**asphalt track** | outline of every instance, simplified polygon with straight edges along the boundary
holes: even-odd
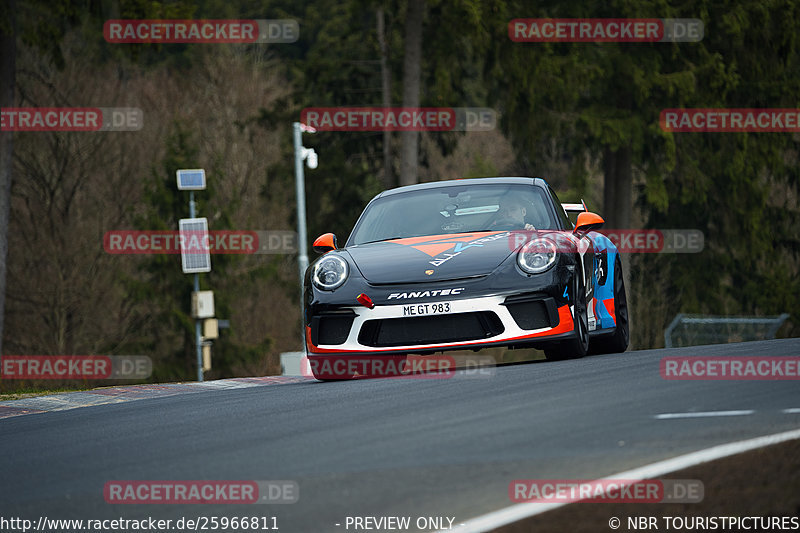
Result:
[[[488,377],[458,375],[449,379],[391,379],[325,383],[307,380],[228,390],[221,389],[0,419],[0,517],[97,519],[102,518],[170,518],[208,516],[274,516],[282,533],[355,531],[346,527],[347,516],[411,516],[412,532],[417,517],[451,517],[456,525],[478,515],[509,506],[508,487],[513,479],[595,479],[719,444],[800,428],[800,388],[797,381],[667,381],[660,376],[659,361],[666,356],[800,356],[800,339],[779,340],[593,356],[577,360],[504,366]],[[295,480],[301,489],[298,503],[283,505],[125,505],[105,503],[103,485],[112,480]],[[661,413],[754,411],[743,415],[689,418],[656,418]]]

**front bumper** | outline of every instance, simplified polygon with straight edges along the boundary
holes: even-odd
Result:
[[[541,345],[573,335],[573,306],[564,298],[545,293],[528,293],[455,299],[435,299],[431,301],[376,306],[372,309],[362,306],[340,306],[315,314],[306,326],[306,338],[309,355],[338,354],[344,355],[417,353],[422,354],[461,349],[477,349],[495,346]]]

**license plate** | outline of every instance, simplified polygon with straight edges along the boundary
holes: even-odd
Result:
[[[403,306],[403,316],[420,316],[450,313],[451,306],[450,302],[442,302],[438,303],[415,304]]]

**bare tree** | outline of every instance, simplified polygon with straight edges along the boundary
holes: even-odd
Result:
[[[629,228],[631,223],[632,197],[632,172],[631,149],[628,145],[615,150],[606,146],[603,156],[604,186],[604,214],[606,218],[607,227],[617,229]]]
[[[383,7],[379,6],[376,11],[377,33],[381,56],[380,60],[382,85],[382,104],[385,109],[391,106],[391,74],[388,68],[388,46],[386,41],[385,28],[385,20]],[[393,184],[393,179],[391,153],[391,133],[388,129],[384,129],[383,134],[383,170],[382,183],[385,188],[390,188]]]
[[[424,0],[410,0],[406,17],[405,36],[405,48],[403,80],[403,99],[402,106],[407,107],[420,107],[421,61],[423,29],[423,18],[425,6]],[[418,182],[418,166],[419,132],[406,131],[401,133],[401,154],[400,185],[414,184]]]
[[[632,150],[630,146],[623,146],[615,150],[610,147],[605,147],[603,155],[604,187],[603,197],[604,205],[605,229],[631,229],[633,200],[633,181]],[[631,286],[631,255],[623,254],[629,257],[623,258],[622,267],[623,278],[625,286]],[[631,329],[638,315],[633,312],[630,316]]]
[[[169,142],[177,129],[191,133],[190,145],[197,147],[196,166],[206,168],[215,193],[204,195],[203,211],[212,229],[287,230],[294,188],[270,170],[283,156],[279,140],[287,132],[266,130],[253,119],[259,110],[290,94],[290,87],[279,76],[276,60],[241,46],[207,51],[187,78],[171,76],[167,66],[142,70],[133,65],[103,64],[78,60],[86,54],[78,34],[68,34],[64,40],[65,68],[57,69],[37,50],[21,44],[18,51],[17,97],[22,105],[35,107],[64,106],[138,107],[144,111],[144,126],[137,132],[24,132],[15,136],[14,173],[10,212],[6,347],[17,354],[57,354],[134,353],[150,355],[159,374],[169,376],[182,364],[173,357],[185,342],[183,331],[159,321],[163,310],[189,310],[175,287],[164,283],[165,272],[181,272],[178,255],[167,257],[164,264],[153,266],[149,256],[106,253],[102,237],[109,230],[162,229],[142,221],[150,208],[145,195],[153,181],[174,183],[174,174],[163,170],[170,157]],[[248,354],[214,362],[216,375],[248,375],[280,372],[279,354],[296,344],[296,333],[286,326],[286,313],[264,312],[264,302],[271,302],[274,308],[293,308],[294,294],[284,289],[297,275],[290,255],[215,257],[216,265],[227,259],[227,269],[215,269],[209,282],[223,304],[229,302],[232,328],[224,332],[214,354],[221,354],[226,341],[244,349],[228,349],[227,354]],[[177,209],[172,215],[177,219],[187,214]]]
[[[8,253],[8,230],[10,207],[10,195],[13,165],[13,132],[0,131],[0,358],[3,353],[3,334],[7,269],[6,264]],[[14,103],[16,44],[16,0],[8,0],[5,7],[8,11],[8,17],[0,27],[0,108],[13,107]]]

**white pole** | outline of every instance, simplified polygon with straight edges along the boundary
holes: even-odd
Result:
[[[305,272],[308,266],[306,216],[304,175],[303,162],[303,150],[301,132],[301,124],[294,121],[293,126],[295,161],[296,188],[297,204],[298,230],[298,258],[300,289],[301,317],[301,322],[302,349],[305,350],[304,318],[304,297],[303,293],[304,277]]]
[[[201,329],[200,318],[195,318],[195,339],[196,347],[197,373],[198,381],[202,382],[204,377],[203,373]],[[190,191],[190,218],[195,218],[196,212],[196,206],[194,198],[194,191]],[[194,273],[194,292],[199,293],[199,273]]]

